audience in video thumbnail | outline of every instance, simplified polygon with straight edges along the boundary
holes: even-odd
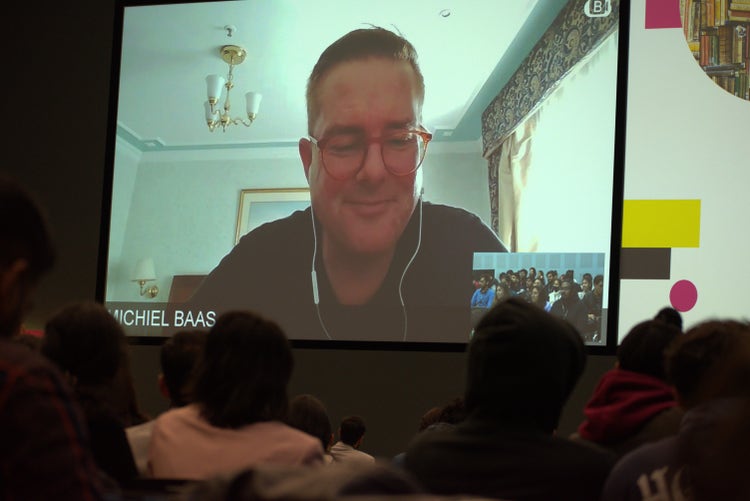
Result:
[[[560,318],[567,320],[579,331],[584,341],[596,343],[601,341],[602,302],[604,277],[600,273],[593,277],[590,273],[582,273],[580,282],[576,280],[575,270],[569,269],[560,275],[556,269],[545,272],[531,267],[516,270],[510,269],[499,273],[495,279],[489,273],[482,273],[477,280],[473,280],[474,290],[470,300],[472,311],[472,324],[475,325],[487,310],[502,301],[511,297],[519,297]]]

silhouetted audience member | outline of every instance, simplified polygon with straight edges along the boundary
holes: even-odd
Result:
[[[155,478],[175,478],[200,480],[221,474],[227,474],[265,463],[284,465],[318,464],[323,462],[323,451],[319,440],[284,423],[288,408],[287,386],[292,372],[293,360],[288,340],[277,324],[249,312],[233,311],[221,315],[210,330],[194,386],[193,403],[161,414],[154,422],[148,464],[149,471]]]
[[[85,415],[95,460],[99,468],[123,486],[137,477],[136,465],[125,432],[125,425],[120,411],[129,405],[117,400],[123,393],[116,389],[115,379],[125,358],[124,353],[127,347],[124,332],[116,320],[102,305],[92,302],[77,302],[64,307],[47,322],[41,350],[68,378]]]
[[[583,298],[586,294],[592,291],[593,278],[591,273],[584,273],[582,276],[581,285],[581,289],[579,292],[579,297]]]
[[[608,451],[555,436],[555,431],[564,405],[584,369],[586,357],[582,341],[571,325],[518,298],[512,298],[494,307],[481,321],[468,347],[467,378],[465,401],[468,417],[449,431],[419,434],[407,449],[405,465],[430,492],[443,495],[469,494],[501,499],[526,500],[597,500],[606,477],[616,458]]]
[[[95,500],[103,498],[103,488],[89,446],[88,436],[81,412],[60,372],[35,350],[10,340],[19,332],[39,280],[53,267],[55,253],[42,212],[29,193],[13,180],[0,173],[0,499],[37,500]]]
[[[300,394],[291,399],[287,420],[287,424],[308,434],[319,439],[324,452],[324,463],[329,464],[334,460],[329,452],[334,440],[331,422],[326,408],[322,401],[310,394]]]
[[[547,312],[549,312],[553,305],[549,302],[549,295],[545,287],[540,285],[536,285],[532,286],[529,297],[529,301],[542,309]]]
[[[689,480],[691,501],[709,501],[720,500],[735,501],[746,500],[750,489],[750,425],[750,394],[746,391],[744,397],[723,402],[712,407],[710,416],[716,420],[703,423],[686,423],[693,426],[686,426],[678,441],[678,457],[684,464],[684,474]]]
[[[677,405],[672,387],[666,380],[664,356],[666,349],[677,340],[681,333],[675,326],[656,320],[648,320],[633,327],[618,346],[616,367],[603,375],[584,409],[585,421],[579,426],[577,435],[581,438],[598,444],[611,450],[620,456],[648,442],[652,442],[677,433],[683,412]]]
[[[638,448],[622,458],[610,474],[603,493],[603,500],[618,500],[693,499],[745,500],[750,492],[747,420],[742,425],[735,420],[747,410],[750,382],[750,324],[731,320],[723,321],[712,320],[701,323],[687,331],[667,353],[667,375],[675,388],[678,401],[686,410],[678,435]]]
[[[681,314],[675,309],[671,307],[665,307],[658,312],[654,318],[655,320],[659,320],[670,324],[674,326],[681,331],[683,330],[683,320]]]
[[[593,278],[593,289],[589,292],[585,294],[582,300],[586,314],[585,325],[581,330],[585,340],[597,342],[601,340],[603,305],[603,285],[604,277],[600,273]]]
[[[177,332],[163,343],[160,349],[160,364],[161,372],[158,376],[157,381],[160,392],[169,402],[169,408],[177,408],[185,406],[192,401],[192,384],[196,368],[202,355],[206,340],[207,332],[199,329],[194,330],[182,330]],[[126,428],[127,437],[133,453],[139,473],[143,476],[147,475],[147,468],[148,450],[154,421],[150,420],[141,424]]]
[[[433,407],[424,414],[421,420],[417,431],[418,433],[438,431],[451,429],[466,418],[466,411],[464,398],[461,396],[453,399],[442,406]],[[405,452],[400,452],[391,459],[392,464],[403,469],[405,457]]]
[[[582,337],[587,330],[587,311],[583,301],[579,297],[576,290],[573,287],[573,282],[565,280],[561,282],[560,291],[561,295],[559,299],[553,303],[548,312],[553,315],[569,322],[579,333]],[[588,337],[587,341],[593,340]]]
[[[361,416],[348,416],[341,420],[338,432],[340,440],[331,447],[330,452],[335,463],[373,463],[374,457],[360,450],[359,449],[362,443],[366,430],[365,422]]]

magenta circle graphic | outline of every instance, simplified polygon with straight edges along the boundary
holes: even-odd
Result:
[[[698,296],[698,292],[696,287],[690,280],[680,280],[673,285],[670,291],[670,302],[675,309],[681,312],[685,312],[691,310],[697,302]]]

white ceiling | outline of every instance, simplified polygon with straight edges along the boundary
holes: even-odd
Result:
[[[398,30],[416,46],[425,78],[426,94],[423,117],[429,129],[454,129],[534,7],[538,0],[382,0],[378,2],[359,0],[241,0],[233,1],[129,7],[124,12],[120,88],[117,119],[119,126],[143,141],[158,139],[168,147],[190,147],[214,145],[295,143],[306,131],[304,92],[307,78],[322,49],[348,31],[371,24]],[[205,123],[203,105],[206,99],[205,76],[211,73],[227,74],[228,65],[219,58],[219,48],[226,44],[242,45],[248,51],[247,60],[235,68],[235,88],[232,92],[233,116],[245,115],[244,92],[253,90],[264,94],[258,118],[251,127],[233,126],[226,132],[209,132]],[[228,23],[238,28],[232,38],[227,38],[224,28]],[[449,9],[450,16],[440,15],[444,9]]]

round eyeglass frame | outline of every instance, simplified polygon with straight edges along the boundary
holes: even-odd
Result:
[[[383,158],[383,164],[386,170],[391,174],[395,176],[401,177],[409,175],[417,171],[423,162],[426,155],[427,147],[433,137],[432,133],[420,128],[418,129],[410,129],[398,132],[404,132],[416,134],[422,138],[423,143],[421,147],[421,153],[419,161],[413,169],[408,172],[402,173],[393,172],[390,167],[386,164],[383,155],[383,142],[385,138],[389,137],[388,135],[377,137],[372,137],[367,140],[366,146],[376,143],[380,145],[381,160]],[[340,176],[334,175],[326,165],[324,155],[327,143],[331,138],[325,136],[319,139],[309,135],[308,140],[317,147],[321,155],[321,163],[326,172],[333,178],[339,180],[345,180],[353,178],[363,167],[367,158],[367,150],[362,156],[360,164],[357,168],[352,170],[351,174],[346,176]]]

